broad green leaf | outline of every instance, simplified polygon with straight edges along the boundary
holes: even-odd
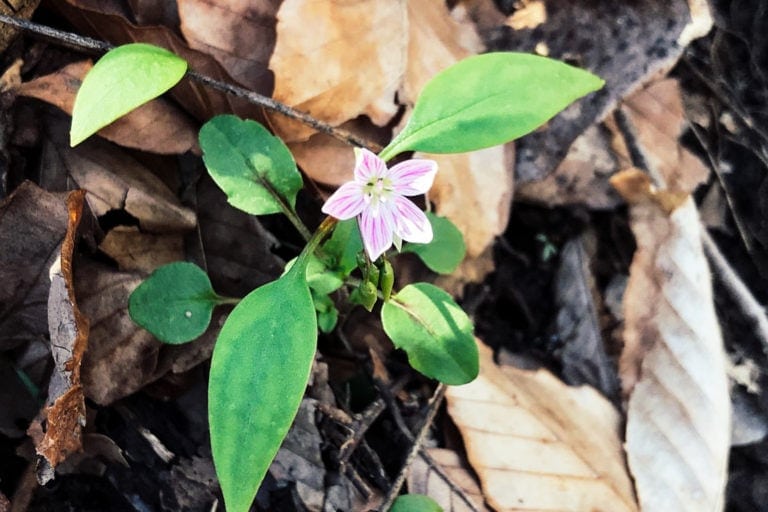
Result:
[[[273,282],[256,289],[243,299],[231,313],[220,332],[212,357],[209,382],[208,407],[212,452],[217,475],[220,482],[227,510],[231,512],[247,512],[272,460],[286,435],[298,409],[309,376],[317,341],[317,328],[315,311],[306,279],[306,260],[300,260],[289,272]]]
[[[389,510],[389,512],[444,512],[441,506],[431,498],[425,495],[415,494],[400,495],[394,502],[392,506]]]
[[[228,197],[228,202],[235,207],[253,215],[262,215],[283,212],[286,207],[294,209],[297,192],[303,187],[303,181],[289,150],[280,139],[272,135],[260,123],[250,120],[244,120],[232,115],[220,115],[207,122],[200,130],[199,138],[205,164],[212,178]]]
[[[362,240],[360,236],[357,220],[355,218],[338,222],[330,239],[324,244],[323,249],[325,253],[334,258],[335,268],[343,275],[347,275],[357,267],[358,263],[357,256],[363,248]]]
[[[504,143],[533,131],[577,99],[602,87],[605,81],[590,73],[555,60],[531,54],[508,52],[498,52],[469,57],[442,71],[429,81],[420,94],[406,127],[380,154],[385,161],[404,151],[415,150],[432,153],[460,153],[484,148]]]
[[[129,312],[133,321],[149,331],[164,343],[177,344],[188,342],[200,336],[207,328],[210,322],[213,308],[221,302],[221,298],[216,294],[206,273],[200,267],[188,262],[175,262],[158,268],[131,293],[129,300]]]
[[[136,43],[120,46],[106,53],[94,66],[84,79],[78,91],[73,108],[70,142],[71,146],[75,146],[104,127],[136,108],[169,90],[182,79],[187,69],[186,61],[169,51],[159,47],[142,43]]]
[[[451,385],[458,385],[470,382],[477,376],[479,369],[478,351],[474,340],[472,323],[465,313],[445,291],[426,283],[416,283],[407,286],[382,305],[381,316],[384,329],[396,347],[403,349],[407,354],[410,365],[425,375]]]
[[[432,225],[434,236],[432,241],[427,244],[420,244],[408,243],[403,246],[402,252],[410,252],[416,254],[432,271],[442,274],[450,274],[455,270],[464,258],[466,253],[466,247],[461,233],[458,229],[449,219],[435,215],[431,211],[426,214]]]

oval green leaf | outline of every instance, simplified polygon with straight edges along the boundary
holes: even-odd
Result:
[[[425,495],[413,494],[406,494],[398,497],[394,502],[388,512],[444,512],[441,506],[431,498]]]
[[[212,357],[209,382],[208,407],[212,452],[217,475],[220,482],[227,510],[233,512],[247,512],[256,493],[296,414],[308,380],[316,346],[317,330],[315,311],[305,276],[306,262],[300,261],[286,274],[277,280],[255,290],[245,297],[231,313],[220,332]]]
[[[533,131],[577,99],[602,87],[604,83],[602,79],[586,71],[549,58],[529,54],[509,52],[497,52],[469,57],[442,71],[429,81],[420,94],[406,127],[380,154],[385,161],[404,151],[415,150],[433,153],[458,153],[480,149],[504,143]]]
[[[440,274],[449,274],[455,271],[466,255],[466,246],[462,235],[458,228],[447,218],[438,216],[431,212],[427,212],[426,214],[432,225],[434,235],[432,241],[427,244],[406,243],[403,247],[402,252],[408,252],[416,254],[430,270]]]
[[[204,154],[203,158],[210,175],[227,196],[230,204],[237,208],[254,215],[262,215],[283,212],[287,205],[291,209],[295,208],[296,195],[303,185],[303,181],[289,150],[280,139],[272,135],[260,123],[250,120],[243,120],[233,115],[220,115],[207,122],[200,130],[199,141]]]
[[[382,323],[385,331],[396,347],[403,349],[407,354],[410,365],[423,374],[447,384],[458,385],[470,382],[477,376],[479,369],[479,359],[477,347],[474,340],[472,323],[466,314],[445,291],[426,283],[416,283],[407,286],[384,303],[381,312]]]
[[[136,43],[120,46],[106,53],[94,66],[84,79],[78,91],[73,108],[70,142],[71,146],[75,146],[104,127],[136,108],[169,90],[182,79],[187,69],[187,62],[171,52],[159,47],[142,43]]]
[[[149,331],[161,341],[171,344],[181,344],[199,337],[207,328],[210,322],[213,308],[219,303],[219,297],[214,291],[207,275],[200,267],[188,262],[175,262],[158,268],[131,293],[129,300],[129,313],[134,322]]]

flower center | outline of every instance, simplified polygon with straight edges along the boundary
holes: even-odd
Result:
[[[368,203],[375,213],[378,211],[379,204],[382,202],[386,202],[392,194],[394,190],[390,179],[385,177],[372,178],[364,185],[363,190],[366,202]]]

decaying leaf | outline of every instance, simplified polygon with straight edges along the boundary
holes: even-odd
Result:
[[[35,342],[48,337],[47,312],[47,299],[50,287],[48,271],[58,256],[57,248],[65,237],[68,216],[64,199],[44,191],[31,182],[23,182],[0,206],[0,261],[0,281],[4,284],[0,288],[0,350],[4,351]]]
[[[295,482],[297,492],[304,506],[310,511],[337,510],[366,510],[375,509],[381,502],[381,495],[374,495],[366,500],[347,478],[339,475],[329,479],[321,454],[321,447],[323,440],[315,423],[316,400],[304,398],[301,403],[297,416],[268,472],[278,481],[278,485],[285,485],[290,482]]]
[[[85,201],[85,190],[70,192],[67,199],[68,222],[66,235],[62,243],[59,258],[50,270],[51,285],[48,300],[48,319],[52,356],[55,364],[49,384],[45,410],[45,435],[36,446],[37,453],[45,458],[50,467],[54,468],[71,454],[80,451],[82,447],[82,429],[85,424],[85,405],[80,375],[82,359],[87,347],[89,331],[89,322],[79,309],[75,296],[73,274],[73,257]],[[44,484],[48,477],[41,478]]]
[[[276,41],[276,14],[280,2],[253,0],[228,0],[213,2],[201,0],[178,0],[178,7],[181,31],[190,47],[214,57],[233,78],[250,89],[259,90],[260,84],[271,82],[271,73],[267,68]]]
[[[107,233],[99,246],[100,250],[115,260],[121,270],[138,270],[149,273],[161,265],[184,259],[183,237],[179,234],[168,233],[159,235],[148,233],[143,233],[135,227],[118,226]]]
[[[612,405],[593,389],[568,387],[545,370],[531,371],[508,367],[497,367],[488,348],[480,345],[481,368],[479,378],[466,385],[447,388],[448,411],[462,434],[469,460],[480,479],[486,500],[496,511],[535,510],[603,511],[610,512],[638,510],[633,494],[632,485],[626,469],[619,431],[620,417]]]
[[[199,151],[197,145],[197,129],[187,114],[163,98],[158,98],[143,105],[98,132],[100,136],[120,145],[161,154],[179,154],[190,150]],[[53,73],[22,84],[19,90],[19,94],[51,103],[71,115],[76,95],[80,85],[86,74],[93,66],[90,61],[81,61],[68,65]]]
[[[8,0],[0,4],[0,14],[26,19],[30,18],[40,3],[40,0]],[[5,50],[18,33],[19,30],[5,23],[0,26],[0,52]]]
[[[430,448],[425,450],[431,460],[427,460],[420,456],[415,459],[410,469],[407,482],[409,493],[428,495],[440,505],[445,512],[486,512],[490,510],[485,506],[482,492],[478,484],[456,452],[441,448]],[[437,464],[442,476],[437,472],[432,464]],[[444,476],[450,479],[452,486],[447,482]],[[467,503],[468,499],[472,505]]]
[[[631,224],[638,246],[630,271],[630,277],[624,297],[625,347],[620,363],[623,389],[629,394],[626,441],[628,460],[643,511],[722,511],[731,433],[731,416],[725,353],[719,326],[714,310],[709,269],[701,247],[700,223],[693,200],[688,195],[653,190],[647,176],[637,171],[625,171],[612,180],[631,205]]]
[[[361,0],[354,2],[317,2],[305,0],[284,0],[277,14],[277,41],[269,65],[275,76],[274,98],[333,125],[339,125],[364,113],[380,125],[386,124],[397,111],[394,99],[404,69],[407,38],[406,2],[402,0]],[[270,120],[277,134],[287,142],[306,140],[315,131],[279,115],[271,115]]]
[[[561,251],[560,264],[555,279],[555,298],[558,309],[556,320],[557,331],[563,343],[563,348],[557,352],[562,364],[562,373],[565,380],[572,385],[588,384],[599,390],[607,397],[617,397],[619,388],[616,368],[607,355],[603,342],[595,299],[597,293],[583,236],[567,242]]]
[[[57,152],[57,157],[75,184],[88,191],[87,200],[94,214],[100,216],[112,210],[124,210],[138,220],[142,230],[155,233],[180,232],[192,229],[196,224],[194,213],[181,205],[179,201],[169,188],[147,168],[119,148],[105,141],[97,139],[89,139],[75,148],[70,148],[66,140],[66,131],[62,131],[60,126],[51,126],[48,131]]]

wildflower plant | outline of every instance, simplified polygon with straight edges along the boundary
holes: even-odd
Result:
[[[395,346],[405,352],[412,367],[426,376],[454,386],[472,381],[478,374],[478,355],[470,319],[448,293],[428,283],[413,283],[395,291],[393,268],[389,260],[394,251],[414,252],[435,272],[451,273],[465,256],[462,235],[449,220],[421,210],[410,198],[426,195],[440,169],[429,159],[406,159],[388,167],[387,162],[405,152],[458,153],[501,144],[534,130],[578,98],[602,87],[603,81],[592,74],[548,58],[518,53],[493,53],[467,58],[437,75],[425,86],[404,129],[377,155],[365,148],[356,148],[356,162],[348,181],[336,190],[321,207],[327,216],[312,233],[296,213],[296,197],[304,182],[288,147],[259,123],[229,115],[216,116],[201,128],[199,138],[207,171],[226,195],[231,205],[253,215],[284,213],[308,242],[282,275],[239,300],[217,295],[204,271],[192,263],[178,262],[160,267],[130,295],[129,308],[132,319],[165,343],[178,344],[193,340],[206,330],[216,305],[236,304],[220,330],[210,365],[208,408],[213,459],[228,511],[246,512],[300,405],[315,355],[318,330],[331,334],[336,327],[339,315],[336,301],[344,297],[372,312],[379,302],[383,328]],[[182,76],[187,63],[168,51],[142,43],[115,48],[101,59],[85,79],[74,107],[71,139],[74,145],[130,110],[170,89]]]

